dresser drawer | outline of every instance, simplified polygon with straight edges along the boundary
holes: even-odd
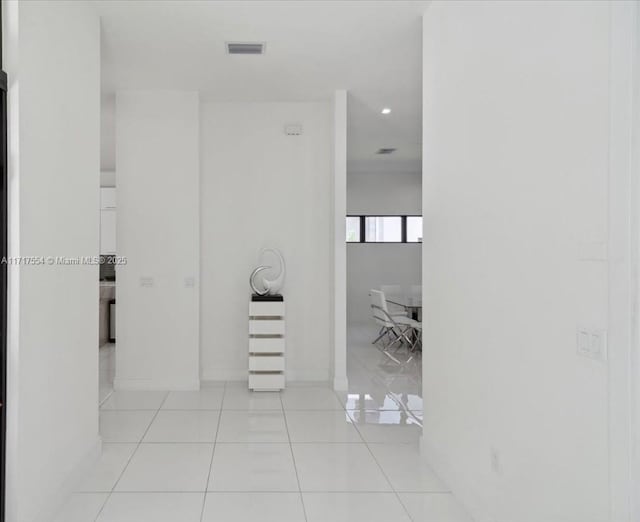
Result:
[[[285,379],[284,374],[278,373],[272,373],[274,374],[266,373],[261,374],[249,373],[249,389],[256,390],[277,390],[284,389],[285,385]]]
[[[250,302],[250,307],[249,316],[271,316],[284,317],[285,313],[285,306],[284,302]]]
[[[283,356],[265,355],[260,356],[249,356],[249,371],[284,371],[285,367],[285,360]]]
[[[285,331],[285,322],[282,320],[254,320],[249,320],[249,331],[250,335],[284,335]]]
[[[281,337],[277,338],[249,338],[249,353],[285,353],[285,339]]]

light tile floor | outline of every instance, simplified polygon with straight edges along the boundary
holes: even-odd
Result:
[[[99,349],[99,402],[100,404],[108,398],[113,391],[113,385],[115,373],[115,344],[111,343],[103,345]]]
[[[291,386],[281,393],[250,393],[244,383],[225,383],[195,392],[113,392],[101,406],[100,428],[104,443],[101,460],[70,499],[54,522],[366,522],[470,522],[469,518],[419,455],[422,411],[420,365],[413,363],[401,368],[392,363],[369,343],[375,332],[367,327],[350,329],[348,360],[350,386],[349,393],[335,393],[326,386]]]

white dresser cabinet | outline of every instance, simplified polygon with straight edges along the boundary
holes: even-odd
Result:
[[[283,300],[259,300],[255,302],[252,297],[249,307],[249,374],[248,381],[249,389],[257,391],[269,391],[285,389],[285,304]]]

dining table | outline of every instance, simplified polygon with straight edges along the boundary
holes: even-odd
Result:
[[[404,292],[397,292],[385,294],[385,298],[387,302],[404,308],[408,313],[411,318],[417,321],[421,321],[422,309],[422,296],[409,291]]]

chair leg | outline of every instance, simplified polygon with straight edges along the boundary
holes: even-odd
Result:
[[[423,331],[420,330],[416,331],[416,336],[414,344],[412,348],[413,350],[417,350],[418,348],[422,351],[422,332]]]
[[[402,341],[402,337],[401,335],[397,335],[397,332],[394,340],[384,348],[387,350],[393,346],[397,343]]]
[[[397,333],[392,328],[388,327],[383,327],[383,328],[379,335],[376,339],[372,344],[376,344],[378,341],[382,340],[383,346],[388,346],[388,343],[391,343],[395,341],[397,337]],[[384,342],[386,337],[387,343]]]
[[[410,327],[408,327],[403,330],[400,331],[400,336],[404,341],[407,345],[409,347],[411,347],[413,343],[410,338],[407,334],[409,333],[409,334],[414,330]]]
[[[385,336],[386,336],[388,332],[387,333],[386,328],[383,327],[377,338],[372,342],[372,344],[376,344],[379,341]]]
[[[398,344],[398,347],[392,353],[396,353],[405,345],[410,349],[412,343],[407,334],[410,328],[405,328],[398,331],[393,330],[396,337],[393,342],[386,346],[384,351],[388,353],[392,346]],[[400,361],[396,360],[397,364],[402,364]]]
[[[395,350],[391,351],[388,349],[392,346],[390,344],[383,352],[385,355],[399,366],[402,367],[406,366],[414,357],[413,352],[407,360],[403,361],[396,357],[398,353],[406,343],[400,342]],[[393,344],[397,342],[402,340],[402,336],[399,336]],[[408,350],[411,348],[407,346]]]

